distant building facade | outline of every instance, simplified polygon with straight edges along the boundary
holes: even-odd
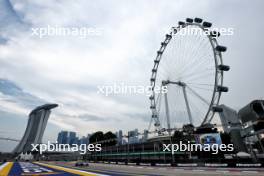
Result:
[[[142,138],[141,137],[141,142],[146,142],[148,138],[148,130],[144,130]]]
[[[78,138],[76,136],[76,132],[69,131],[71,132],[68,133],[67,144],[71,144],[70,145],[78,143]]]
[[[138,138],[139,134],[138,129],[134,129],[136,130],[129,131],[128,134],[128,143],[131,144],[139,143],[139,136]]]
[[[79,145],[84,144],[86,144],[87,146],[88,142],[88,138],[84,136],[78,140]]]
[[[123,143],[123,134],[122,130],[118,130],[120,131],[116,132],[117,142],[118,145],[122,145]]]
[[[62,131],[58,133],[57,142],[60,144],[67,144],[71,145],[75,144],[79,144],[79,140],[76,135],[76,132],[68,131]]]
[[[59,144],[67,144],[68,140],[68,132],[66,131],[61,131],[58,135],[58,136],[57,140]]]

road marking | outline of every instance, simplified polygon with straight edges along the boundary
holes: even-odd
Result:
[[[224,170],[216,170],[216,172],[227,173],[230,171]]]
[[[198,170],[194,169],[191,171],[196,171],[194,172],[198,171],[196,172],[202,172],[206,170]]]
[[[173,169],[176,171],[184,171],[184,169]]]
[[[258,173],[258,171],[242,171],[240,172],[247,173]]]
[[[166,170],[166,168],[157,168],[160,170]]]
[[[13,162],[8,162],[6,163],[2,165],[1,164],[0,171],[0,176],[4,176],[8,175],[9,172],[13,165]]]
[[[49,169],[47,169],[38,165],[27,162],[19,162],[19,166],[20,166],[23,172],[24,173],[28,173],[26,174],[30,173],[33,174],[35,173],[40,174],[47,173],[47,172],[51,174],[52,172],[53,174],[56,172],[54,172]]]
[[[80,175],[85,176],[108,176],[106,175],[93,173],[85,171],[73,169],[68,168],[64,167],[58,166],[47,164],[36,162],[34,163],[51,168],[64,171],[67,172]]]
[[[1,166],[0,164],[0,171],[9,163],[5,162],[7,163],[3,163]]]

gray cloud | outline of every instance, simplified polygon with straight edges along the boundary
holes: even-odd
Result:
[[[145,113],[146,114],[133,113],[132,114],[128,114],[126,115],[132,119],[132,120],[139,119],[145,122],[150,122],[149,114]]]
[[[47,102],[29,93],[25,92],[13,82],[5,79],[0,79],[0,94],[1,92],[4,96],[5,94],[5,101],[14,102],[19,104],[22,106],[29,108],[35,108],[35,107],[43,104]]]
[[[77,116],[83,120],[88,121],[106,121],[109,119],[100,117],[94,115],[84,114]]]

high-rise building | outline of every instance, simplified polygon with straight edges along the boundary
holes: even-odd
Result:
[[[87,144],[88,142],[88,141],[87,137],[83,136],[83,137],[79,139],[79,144]]]
[[[116,132],[117,139],[117,143],[118,145],[122,145],[123,141],[123,134],[122,130],[118,130],[120,131]]]
[[[131,144],[139,143],[139,137],[138,139],[139,132],[138,134],[138,129],[134,129],[136,130],[129,131],[128,134],[128,143]]]
[[[67,144],[68,142],[68,131],[62,131],[60,132],[59,132],[57,140],[59,144]]]
[[[73,145],[71,144],[76,144],[78,140],[76,136],[76,132],[74,132],[70,131],[69,133],[68,131],[68,135],[67,144]]]
[[[91,143],[90,142],[90,140],[91,134],[87,134],[87,144]]]
[[[74,144],[79,144],[79,140],[77,136],[76,138],[76,132],[68,131],[62,131],[58,133],[58,135],[57,140],[59,144],[67,144],[71,145]]]
[[[148,138],[148,130],[144,130],[143,136],[142,137],[141,142],[146,142]]]
[[[45,104],[34,109],[29,115],[29,117],[26,129],[24,134],[21,140],[14,150],[13,152],[16,153],[22,153],[26,152],[31,151],[32,147],[32,144],[38,144],[42,143],[42,139],[48,120],[49,117],[52,109],[58,106],[57,104]]]

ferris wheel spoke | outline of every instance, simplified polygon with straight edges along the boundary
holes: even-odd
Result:
[[[190,87],[188,86],[186,87],[196,96],[202,101],[209,106],[210,105],[209,101],[208,101],[204,98],[198,93]]]
[[[202,87],[192,85],[191,87],[197,89],[205,91],[209,92],[208,91],[210,92],[214,90],[213,89]]]
[[[196,52],[191,55],[190,58],[195,58],[195,62],[196,61],[200,62],[201,60],[201,56],[205,55],[204,54],[204,50],[204,49],[201,48],[206,48],[206,42],[205,44],[206,40],[205,39],[203,40],[201,40],[201,42],[197,48],[196,47]],[[205,53],[205,54],[209,54],[207,53]]]
[[[185,70],[183,70],[180,76],[182,77],[186,77],[186,75],[184,75],[184,71],[185,73],[188,69],[191,70],[192,70],[191,73],[196,73],[197,69],[200,69],[200,65],[201,66],[207,63],[210,59],[205,60],[203,61],[199,59],[194,62],[190,63],[189,62],[188,68],[186,66]]]
[[[183,66],[179,69],[175,69],[174,73],[176,74],[174,75],[182,75],[182,74],[183,71],[181,71],[185,69],[183,68],[188,68],[187,65],[189,65],[191,63],[195,62],[195,59],[192,59],[196,57],[190,57],[189,51],[189,49],[187,53],[186,50],[187,49],[188,49],[190,48],[185,46],[187,45],[184,45],[184,50],[177,51],[180,53],[179,59],[175,59],[176,61],[178,60],[183,61],[179,64]],[[188,42],[186,42],[189,46],[190,44],[189,39]],[[183,52],[183,56],[182,54]],[[175,51],[176,53],[176,50]]]
[[[159,74],[163,76],[159,76],[164,79],[169,78],[167,77],[171,74],[169,72],[164,69],[160,69],[159,71],[161,72]],[[161,81],[162,81],[162,80],[161,79]]]
[[[196,85],[200,86],[198,85],[203,86],[214,86],[212,87],[216,86],[214,84],[200,83],[190,82],[186,82],[186,84],[191,85]]]
[[[205,63],[207,63],[211,61],[210,58],[211,54],[209,52],[208,54],[200,56],[198,56],[200,57],[193,62],[190,62],[188,66],[189,67],[184,68],[186,69],[182,71],[184,72],[188,70],[188,69],[191,70],[193,71],[191,72],[195,72],[198,67],[198,70],[201,66],[205,66]]]
[[[185,78],[186,82],[192,82],[194,80],[199,80],[201,77],[201,79],[204,78],[208,78],[213,77],[211,76],[215,73],[214,72],[213,70],[205,70],[203,71],[199,71],[201,72],[194,74],[196,73],[189,74],[191,75],[187,75],[183,78]]]
[[[198,52],[201,46],[205,41],[200,35],[195,35],[196,37],[193,38],[196,38],[192,41],[199,41],[194,43],[196,44],[191,44],[194,46],[192,47],[196,49],[192,50],[191,55],[191,56],[195,56],[200,52]],[[196,57],[190,57],[192,59]],[[197,37],[198,36],[198,39]]]
[[[194,58],[196,59],[194,60],[199,62],[201,57],[204,53],[204,49],[201,48],[205,48],[205,46],[209,43],[205,42],[207,41],[206,39],[202,39],[201,41],[200,39],[200,42],[195,50],[196,51],[191,54],[193,55],[190,55],[191,60],[193,58]]]
[[[184,65],[183,66],[180,70],[179,72],[182,76],[186,70],[191,69],[193,69],[189,67],[193,65],[194,65],[194,66],[201,62],[201,57],[198,57],[198,60],[197,57],[191,57],[188,59],[188,63]],[[192,59],[195,58],[197,59]]]
[[[209,43],[201,43],[201,45],[195,50],[197,50],[195,54],[190,57],[196,58],[196,61],[200,62],[203,60],[201,59],[206,59],[205,55],[206,56],[211,55],[211,52],[204,52],[210,48],[211,47],[207,44]],[[206,41],[205,39],[204,41]]]
[[[184,43],[184,49],[180,52],[182,53],[182,57],[181,57],[183,62],[182,63],[183,66],[187,64],[186,63],[188,57],[186,56],[188,56],[188,52],[185,50],[188,50],[190,45],[189,44],[189,34],[188,36],[187,34],[186,39]]]
[[[190,81],[190,82],[194,80],[197,80],[207,78],[215,78],[211,76],[214,74],[211,70],[211,72],[209,71],[206,72],[202,72],[198,74],[194,75],[193,74],[190,78],[189,76],[187,80],[186,78],[186,81]]]
[[[212,73],[214,70],[215,69],[205,68],[201,70],[196,71],[198,72],[193,72],[193,71],[188,74],[181,76],[183,77],[177,78],[179,79],[183,79],[187,81],[188,80],[192,78],[193,77],[197,76],[198,75],[202,75],[208,72]]]
[[[191,98],[190,101],[191,107],[193,111],[193,114],[200,114],[194,117],[196,117],[196,121],[202,121],[202,114],[204,114],[204,110],[207,110],[207,106],[203,106],[202,108],[201,104],[198,108],[197,103],[195,103]],[[197,112],[199,113],[194,113]],[[197,119],[198,118],[200,119]]]

